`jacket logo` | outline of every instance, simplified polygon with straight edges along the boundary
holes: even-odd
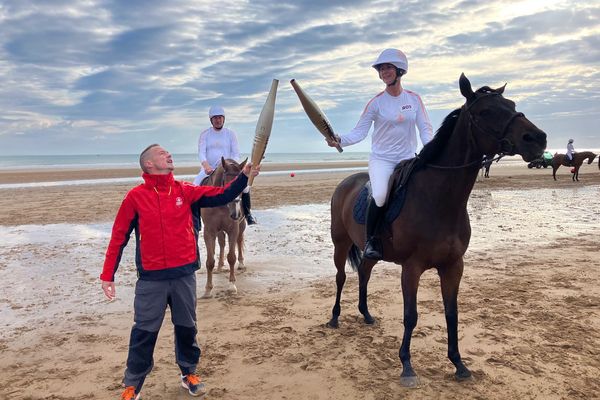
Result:
[[[403,107],[401,108],[403,111],[408,109],[412,109],[412,107],[410,104],[408,105],[401,106]]]
[[[181,207],[183,204],[183,199],[181,197],[177,197],[175,203],[177,207]]]

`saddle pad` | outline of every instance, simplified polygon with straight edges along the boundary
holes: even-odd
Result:
[[[404,204],[406,196],[406,189],[408,181],[414,171],[418,161],[417,157],[402,161],[397,165],[391,178],[392,182],[391,192],[388,201],[386,205],[385,216],[383,220],[385,227],[389,226],[398,216]],[[358,195],[353,211],[354,220],[359,224],[365,224],[366,220],[366,211],[369,200],[371,196],[371,188],[370,181],[368,181]]]
[[[384,221],[384,226],[389,226],[398,216],[404,204],[406,196],[406,185],[393,192],[386,206]],[[358,196],[353,209],[353,214],[355,221],[359,224],[365,224],[366,220],[366,211],[371,195],[370,181],[368,181],[361,190]]]

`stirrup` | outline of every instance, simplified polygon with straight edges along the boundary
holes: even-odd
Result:
[[[372,237],[367,240],[363,254],[363,257],[368,259],[375,260],[381,260],[383,257],[383,252],[381,240],[377,237]]]

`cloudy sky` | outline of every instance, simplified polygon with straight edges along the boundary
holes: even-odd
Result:
[[[421,94],[436,130],[444,116],[463,103],[457,84],[462,71],[469,77],[474,87],[507,85],[505,96],[517,101],[517,107],[549,135],[549,148],[564,148],[569,137],[574,137],[576,148],[600,148],[600,1],[511,0],[432,0],[428,1],[328,0],[219,0],[0,0],[0,155],[17,154],[139,153],[148,143],[159,142],[174,153],[195,153],[198,133],[210,125],[207,114],[210,104],[220,104],[226,109],[226,125],[237,132],[242,152],[250,152],[258,117],[273,79],[279,80],[275,118],[268,152],[330,151],[303,112],[289,81],[294,77],[326,113],[339,134],[351,130],[368,100],[384,88],[371,64],[384,47],[401,48],[409,58],[409,69],[402,86]],[[369,151],[369,139],[351,149]]]

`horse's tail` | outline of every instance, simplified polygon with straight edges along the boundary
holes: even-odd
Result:
[[[350,249],[348,253],[348,259],[351,266],[354,271],[358,271],[359,267],[362,262],[362,251],[354,244],[353,244]]]

